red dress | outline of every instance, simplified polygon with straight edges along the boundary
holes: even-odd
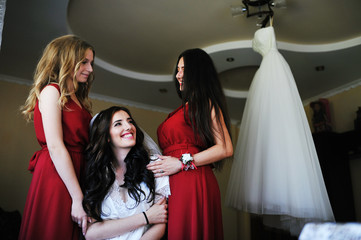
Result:
[[[19,239],[34,239],[38,240],[42,239],[63,240],[78,239],[81,235],[81,229],[72,221],[71,212],[72,200],[66,187],[58,174],[50,157],[45,138],[41,114],[37,102],[34,111],[34,126],[37,139],[42,149],[36,152],[30,161],[29,169],[33,175],[28,194],[24,210],[20,232]],[[71,157],[77,177],[81,179],[85,165],[83,152],[88,142],[88,134],[91,117],[90,113],[83,108],[80,108],[73,100],[69,99],[62,111],[62,117],[63,139],[66,147]],[[54,86],[59,90],[58,85],[52,84]]]
[[[209,165],[199,167],[195,170],[182,171],[169,177],[171,193],[168,203],[168,240],[174,240],[178,239],[180,240],[223,239],[223,230],[220,193],[218,184],[210,164]],[[191,126],[185,122],[183,107],[180,107],[168,116],[168,117],[159,127],[157,132],[158,136],[159,145],[165,156],[171,156],[179,158],[184,153],[189,153],[194,154],[205,149],[204,143],[196,140]]]

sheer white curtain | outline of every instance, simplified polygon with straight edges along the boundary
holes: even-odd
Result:
[[[6,0],[0,0],[0,50],[1,48],[2,37],[2,33],[4,22],[5,10]]]

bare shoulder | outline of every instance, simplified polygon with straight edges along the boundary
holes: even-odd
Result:
[[[53,106],[58,106],[58,101],[60,97],[60,94],[58,90],[55,86],[51,85],[46,85],[48,86],[44,87],[40,94],[39,99],[39,104],[40,112],[42,112],[43,114],[44,109],[53,108],[55,107]]]
[[[57,87],[53,85],[48,85],[46,86],[41,90],[40,97],[41,98],[45,97],[46,98],[50,97],[54,97],[58,98],[60,95],[59,91]]]

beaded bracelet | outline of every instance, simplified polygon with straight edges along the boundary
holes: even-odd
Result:
[[[191,154],[189,153],[185,153],[187,154],[182,154],[182,155],[179,160],[181,161],[182,165],[182,171],[188,171],[190,169],[197,169],[197,168],[194,163],[194,160]]]

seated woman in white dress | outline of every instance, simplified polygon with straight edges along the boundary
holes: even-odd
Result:
[[[152,172],[147,170],[146,166],[154,156],[149,153],[159,153],[157,146],[137,125],[132,118],[129,110],[123,107],[111,107],[102,111],[94,117],[90,129],[90,142],[86,152],[87,162],[85,181],[83,206],[91,222],[85,235],[86,239],[159,239],[164,235],[167,219],[167,211],[166,198],[170,193],[168,177],[155,179]]]

